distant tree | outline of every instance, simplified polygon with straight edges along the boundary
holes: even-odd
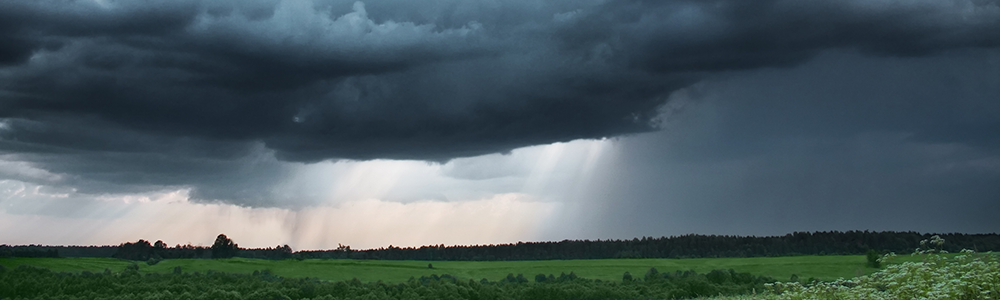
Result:
[[[644,276],[644,280],[647,281],[652,281],[657,280],[661,278],[660,274],[656,268],[650,268]]]
[[[166,244],[161,240],[157,240],[153,246],[153,247],[159,249],[163,249],[167,247]]]
[[[128,265],[125,269],[121,274],[124,276],[138,276],[139,274],[139,266],[135,263],[131,263],[133,264]]]
[[[518,274],[515,278],[515,279],[517,283],[526,283],[530,281],[522,275],[524,274]]]
[[[628,282],[633,281],[633,278],[631,274],[630,273],[626,271],[623,275],[623,279],[622,277],[623,282]]]
[[[880,268],[879,255],[874,249],[869,249],[866,254],[867,262],[866,266],[870,267],[875,268]]]
[[[433,269],[434,268],[432,264],[429,263],[427,267],[430,269]]]
[[[571,281],[576,279],[579,277],[572,271],[568,274],[561,272],[560,276],[555,279],[559,282]]]
[[[152,245],[147,241],[141,239],[134,243],[124,243],[119,245],[115,253],[112,257],[123,259],[141,261],[146,261],[152,256]]]
[[[235,243],[224,234],[217,235],[217,237],[211,248],[212,258],[230,258],[236,256],[238,249],[239,251],[238,244]]]

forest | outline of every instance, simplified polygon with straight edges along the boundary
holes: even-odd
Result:
[[[220,235],[211,247],[186,245],[167,246],[162,240],[152,243],[144,240],[124,243],[117,246],[14,246],[0,245],[0,257],[111,257],[132,260],[183,258],[215,258],[238,257],[268,259],[348,259],[484,261],[625,258],[710,258],[733,257],[766,257],[808,255],[861,255],[869,251],[907,253],[920,246],[920,241],[930,238],[933,234],[911,232],[829,231],[825,232],[797,232],[781,236],[758,237],[754,236],[687,235],[657,238],[645,237],[628,240],[567,240],[555,242],[520,242],[511,244],[458,246],[435,245],[407,248],[391,246],[375,249],[355,250],[345,244],[335,249],[294,251],[286,245],[264,248],[242,248],[224,235]],[[982,252],[1000,250],[1000,234],[967,234],[953,233],[939,235],[949,241],[943,250],[954,252],[966,249]]]

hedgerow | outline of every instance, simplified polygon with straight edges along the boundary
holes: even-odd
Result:
[[[28,266],[20,266],[11,270],[0,269],[0,299],[234,299],[297,299],[326,300],[367,299],[371,300],[394,299],[465,299],[488,300],[543,299],[547,300],[572,299],[580,300],[619,299],[674,299],[722,295],[733,295],[763,289],[763,283],[772,282],[771,278],[720,270],[705,274],[688,271],[661,274],[652,269],[650,273],[655,275],[642,279],[615,281],[588,280],[571,273],[558,276],[535,276],[535,282],[530,281],[524,276],[511,274],[499,281],[479,280],[461,280],[449,275],[416,277],[401,283],[385,283],[381,281],[364,283],[356,279],[344,281],[330,282],[307,278],[294,279],[277,276],[266,270],[251,274],[207,273],[139,274],[137,265],[132,264],[119,273],[108,270],[102,273],[57,273],[46,269]]]

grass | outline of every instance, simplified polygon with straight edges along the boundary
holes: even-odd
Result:
[[[876,269],[864,267],[865,257],[860,255],[847,256],[812,256],[733,258],[667,259],[605,259],[583,260],[509,261],[391,261],[369,260],[285,260],[279,261],[237,258],[227,259],[176,259],[166,260],[151,266],[143,262],[137,262],[142,273],[168,273],[178,266],[185,272],[206,272],[210,270],[233,273],[251,273],[255,270],[269,269],[276,275],[293,278],[300,277],[309,277],[333,281],[357,278],[363,281],[403,282],[412,277],[436,274],[449,274],[464,279],[481,279],[498,280],[503,278],[509,273],[522,274],[530,280],[540,273],[548,275],[573,272],[582,278],[620,281],[625,271],[640,279],[652,266],[661,272],[692,269],[700,273],[716,269],[733,269],[738,272],[770,276],[777,280],[786,281],[795,273],[802,280],[812,277],[823,280],[852,277],[873,273]],[[108,258],[2,258],[0,264],[8,268],[24,265],[43,267],[58,272],[102,272],[106,267],[117,273],[133,262]],[[919,257],[901,256],[894,263],[920,259]],[[428,263],[433,264],[434,270],[427,267]]]

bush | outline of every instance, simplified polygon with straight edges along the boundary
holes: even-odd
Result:
[[[977,254],[971,250],[962,250],[961,254],[950,259],[945,256],[946,251],[939,250],[944,241],[939,236],[935,236],[920,243],[926,246],[936,246],[937,249],[917,249],[912,255],[924,256],[924,260],[920,262],[907,262],[888,266],[884,269],[872,274],[848,280],[842,279],[832,282],[820,282],[804,285],[795,282],[771,284],[767,285],[771,292],[777,294],[778,299],[796,300],[801,299],[996,299],[1000,292],[1000,263],[997,256],[991,253]],[[879,259],[880,264],[889,260],[896,255],[890,253]]]
[[[875,250],[871,249],[867,251],[866,255],[867,261],[866,266],[873,268],[879,268],[881,267],[881,263],[879,262],[880,256]]]
[[[647,281],[654,281],[660,279],[660,274],[656,268],[650,268],[644,276],[644,280]]]

